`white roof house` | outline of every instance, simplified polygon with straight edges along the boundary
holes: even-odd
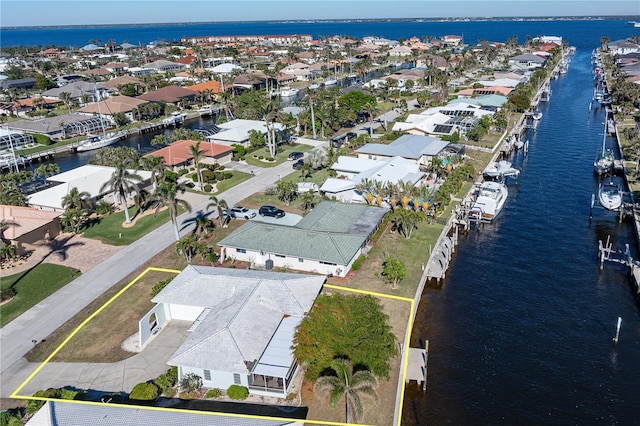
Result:
[[[449,144],[448,142],[438,138],[428,136],[416,135],[404,135],[389,144],[383,144],[369,143],[356,150],[357,155],[361,158],[378,160],[399,157],[412,161],[417,165],[426,165],[430,163],[432,158],[441,154]]]
[[[27,202],[29,206],[42,209],[46,209],[56,211],[64,210],[62,203],[62,198],[68,194],[75,187],[80,192],[88,192],[90,201],[94,201],[110,192],[108,188],[104,191],[99,191],[104,183],[109,181],[116,168],[111,167],[92,165],[85,165],[50,177],[46,181],[57,183],[57,185],[32,194],[27,197]],[[144,186],[144,182],[149,182],[151,178],[151,172],[138,170],[129,170],[130,173],[139,174],[142,178],[141,186]]]
[[[263,419],[255,415],[243,417],[238,415],[231,416],[221,413],[178,410],[159,410],[154,407],[136,406],[116,404],[90,404],[79,402],[60,400],[56,401],[50,400],[36,413],[30,419],[26,424],[30,426],[74,426],[99,425],[106,426],[110,425],[127,426],[182,426],[186,425],[195,426],[302,426],[304,421],[265,418]]]
[[[235,69],[239,70],[243,69],[239,66],[231,63],[225,63],[218,65],[208,69],[210,71],[219,74],[229,74],[233,72]]]
[[[182,320],[193,321],[191,333],[169,360],[167,364],[179,367],[179,380],[190,372],[203,378],[203,386],[225,389],[234,383],[248,387],[251,393],[282,397],[286,396],[298,370],[291,348],[295,329],[310,308],[321,289],[326,277],[321,275],[307,275],[189,265],[156,296],[152,300],[157,306],[140,321],[141,337],[150,335],[148,315],[157,314],[167,320]]]
[[[215,134],[206,137],[207,142],[219,143],[228,145],[235,144],[247,144],[249,140],[251,130],[255,130],[263,134],[267,134],[267,128],[264,121],[257,120],[235,119],[228,122],[217,124],[221,131]],[[285,127],[280,123],[272,123],[271,126],[277,131],[282,131]]]

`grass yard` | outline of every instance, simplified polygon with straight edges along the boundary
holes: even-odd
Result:
[[[61,362],[117,362],[133,355],[121,349],[121,343],[138,330],[137,325],[140,318],[150,310],[153,305],[150,301],[150,291],[154,284],[171,275],[154,271],[147,274],[83,327],[56,356],[52,361]],[[171,245],[129,275],[104,293],[26,354],[27,359],[32,362],[42,362],[51,353],[87,318],[106,303],[118,292],[149,267],[156,267],[181,270],[187,265],[185,259],[176,253],[175,246]],[[227,228],[216,228],[207,244],[216,248],[215,243],[243,224],[244,220],[232,220]],[[204,265],[211,265],[198,257],[192,263]]]
[[[124,227],[125,220],[125,216],[123,211],[113,213],[96,219],[83,233],[84,237],[98,239],[104,243],[119,246],[128,245],[165,223],[169,220],[169,214],[168,209],[159,212],[157,216],[153,215],[153,210],[148,214],[143,217],[136,219],[134,215],[138,212],[137,207],[130,207],[129,210],[132,220],[135,220],[135,225],[128,227]]]
[[[0,287],[3,289],[13,288],[16,293],[15,297],[11,300],[0,306],[0,326],[3,326],[23,313],[79,276],[81,272],[76,269],[54,264],[43,263],[23,272],[8,276],[3,275],[0,279]]]
[[[213,194],[215,195],[219,194],[253,177],[251,174],[237,171],[230,171],[233,175],[231,178],[220,181],[216,183],[217,191]]]
[[[264,147],[245,155],[245,160],[247,164],[258,167],[273,167],[287,161],[289,153],[297,151],[302,152],[310,151],[313,147],[309,145],[301,144],[295,144],[289,145],[283,144],[278,147],[275,161],[269,161],[261,160],[256,157],[260,156],[270,158],[268,147]]]

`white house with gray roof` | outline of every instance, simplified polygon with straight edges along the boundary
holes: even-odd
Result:
[[[400,157],[413,161],[419,165],[429,165],[434,157],[442,154],[449,143],[439,138],[427,136],[410,134],[404,135],[389,144],[385,144],[369,143],[356,150],[356,154],[360,158],[375,160],[387,159],[394,157]]]
[[[190,334],[168,361],[168,365],[177,366],[179,380],[191,373],[201,377],[204,387],[225,389],[234,384],[247,387],[252,394],[286,398],[298,371],[298,365],[291,350],[295,329],[312,306],[324,283],[326,276],[211,267],[189,265],[158,294],[152,300],[157,306],[139,321],[140,348],[167,320],[191,321]]]
[[[218,244],[221,248],[221,256],[249,262],[256,267],[291,269],[329,275],[345,276],[354,262],[362,252],[377,229],[387,210],[379,207],[323,201],[294,226],[288,226],[257,221],[249,221],[222,240]]]

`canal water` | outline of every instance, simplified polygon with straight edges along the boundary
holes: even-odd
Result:
[[[511,159],[522,171],[516,184],[510,183],[508,202],[497,222],[472,231],[461,238],[446,279],[439,284],[431,283],[424,291],[413,331],[412,346],[417,346],[420,339],[429,339],[428,386],[426,393],[414,382],[407,387],[402,425],[449,424],[635,424],[639,422],[640,392],[640,318],[635,289],[623,266],[609,263],[600,271],[597,253],[599,241],[611,236],[614,248],[621,249],[629,242],[634,257],[638,251],[633,234],[633,224],[597,209],[589,222],[589,210],[592,194],[596,193],[598,181],[593,171],[593,162],[602,145],[604,112],[601,108],[588,109],[593,90],[593,73],[590,59],[591,49],[579,49],[570,64],[568,73],[551,83],[552,92],[551,102],[540,105],[544,115],[536,131],[529,131],[526,137],[530,140],[528,157],[518,153]],[[623,318],[618,346],[612,342],[618,317]]]
[[[175,130],[175,127],[171,127],[142,134],[137,134],[131,135],[111,147],[127,146],[136,149],[142,155],[143,155],[161,147],[151,145],[151,140],[157,135],[164,134],[167,139],[170,137],[171,132]],[[57,154],[53,161],[60,167],[63,172],[86,164],[98,151],[92,151],[71,153],[69,152]],[[215,118],[206,116],[192,119],[185,122],[184,127],[190,129],[205,128],[215,123]],[[33,167],[37,167],[37,162]]]

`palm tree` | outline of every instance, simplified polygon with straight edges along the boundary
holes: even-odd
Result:
[[[198,179],[198,184],[199,188],[202,188],[202,180],[200,164],[200,159],[203,158],[206,151],[204,150],[200,150],[201,141],[197,141],[196,144],[189,146],[189,151],[193,158],[194,164],[196,171]]]
[[[126,223],[131,223],[131,219],[128,211],[127,198],[128,195],[133,192],[139,193],[140,190],[137,184],[143,180],[141,176],[135,173],[129,171],[124,163],[119,163],[111,176],[110,180],[104,183],[100,188],[100,192],[103,192],[108,187],[114,194],[114,198],[119,205],[122,201],[126,220]]]
[[[223,214],[223,210],[229,208],[227,202],[223,199],[219,199],[215,196],[210,196],[209,199],[211,201],[206,207],[207,210],[211,208],[216,208],[218,213],[218,217],[220,225],[221,226],[223,225],[223,221],[224,219]]]
[[[164,177],[164,173],[166,169],[163,157],[149,156],[151,157],[142,157],[140,160],[140,165],[142,169],[151,172],[151,177],[154,191],[156,189],[159,181]]]
[[[87,208],[89,204],[88,200],[90,196],[89,192],[84,191],[80,192],[77,187],[73,187],[66,195],[62,197],[62,206],[66,209],[76,209],[83,210]]]
[[[205,245],[198,241],[197,236],[192,234],[176,242],[176,250],[179,254],[184,255],[186,260],[188,264],[191,264],[194,256],[200,253],[203,253],[206,247]]]
[[[45,178],[45,179],[58,173],[60,173],[61,170],[59,166],[55,163],[49,163],[47,164],[43,164],[36,168],[35,173],[38,176]]]
[[[177,224],[178,208],[181,207],[190,213],[191,209],[191,205],[185,200],[177,198],[178,194],[184,193],[186,189],[186,186],[184,182],[178,183],[176,179],[166,177],[161,181],[160,181],[151,200],[155,207],[155,216],[159,212],[160,208],[166,206],[168,207],[171,220],[174,227],[176,242],[180,240],[179,230]]]
[[[369,370],[361,370],[354,373],[352,364],[350,360],[341,358],[336,358],[331,362],[331,367],[335,372],[337,376],[323,376],[318,379],[314,385],[314,389],[318,394],[329,394],[329,404],[333,409],[344,395],[345,401],[345,408],[346,422],[351,423],[353,419],[356,423],[360,423],[363,418],[364,410],[362,395],[368,395],[377,401],[377,395],[375,390],[377,383],[375,376]]]

